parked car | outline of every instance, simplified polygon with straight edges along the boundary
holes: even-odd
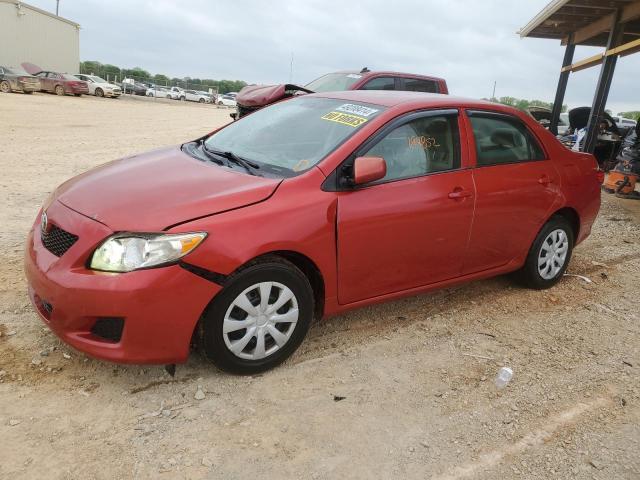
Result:
[[[216,104],[217,103],[218,105],[225,106],[236,107],[237,105],[236,99],[235,99],[231,96],[227,94],[222,94],[224,95],[218,95]]]
[[[94,75],[76,74],[75,76],[79,79],[87,82],[90,94],[100,97],[112,97],[116,98],[120,96],[122,92],[121,88],[118,86],[110,83],[100,77]]]
[[[629,131],[635,129],[636,125],[636,121],[632,119],[625,118],[623,117],[615,116],[612,117],[615,122],[622,137],[626,136]]]
[[[122,85],[122,91],[125,93],[143,96],[147,95],[148,86],[140,82],[136,81],[131,82],[123,81],[121,85]]]
[[[209,95],[204,93],[198,92],[194,90],[184,90],[184,100],[202,103],[210,103],[211,99]]]
[[[292,96],[306,93],[353,90],[398,90],[448,94],[448,88],[445,80],[441,78],[405,73],[382,71],[373,72],[365,67],[359,71],[345,71],[326,74],[302,87],[292,84],[272,85],[268,86],[256,85],[244,87],[235,98],[237,102],[237,113],[231,116],[237,119],[262,107]]]
[[[72,94],[78,96],[89,93],[89,89],[87,83],[70,74],[50,71],[45,71],[36,65],[26,62],[21,64],[24,70],[38,78],[40,82],[41,91],[53,93],[60,96],[68,94]]]
[[[20,68],[0,66],[0,89],[3,93],[18,92],[29,94],[31,94],[35,91],[39,91],[41,87],[39,79]]]
[[[545,107],[529,107],[526,111],[539,123],[544,127],[548,129],[550,125],[552,112],[551,110]],[[565,135],[569,128],[568,113],[561,113],[559,118],[558,127],[558,135]]]
[[[351,91],[306,95],[272,105],[194,141],[105,164],[62,184],[44,204],[27,237],[25,263],[31,301],[44,321],[63,341],[92,356],[117,362],[173,364],[186,361],[192,342],[200,343],[206,355],[222,369],[250,374],[270,368],[288,358],[302,342],[313,319],[336,314],[358,307],[516,271],[524,284],[537,290],[551,287],[561,280],[575,247],[589,235],[599,209],[602,176],[592,155],[568,150],[528,115],[513,108],[488,102],[412,92]]]
[[[171,99],[171,95],[168,90],[167,88],[155,86],[151,86],[153,87],[149,87],[146,91],[146,96],[162,98],[167,98]]]

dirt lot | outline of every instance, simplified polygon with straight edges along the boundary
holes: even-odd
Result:
[[[640,479],[640,344],[639,339],[640,207],[607,197],[592,237],[576,249],[569,273],[587,276],[593,283],[569,276],[551,291],[537,292],[519,289],[507,278],[499,278],[362,310],[325,321],[314,328],[295,357],[276,370],[256,377],[235,377],[218,372],[195,353],[172,379],[160,366],[119,366],[89,359],[60,343],[41,323],[28,302],[21,262],[25,235],[43,199],[63,180],[111,159],[196,137],[227,121],[229,110],[195,104],[11,94],[0,96],[1,228],[0,238],[0,478],[88,479],[93,478],[328,478],[482,479],[529,478]],[[515,377],[505,390],[497,391],[492,381],[503,364],[512,367]],[[199,385],[206,394],[203,400],[193,398]]]

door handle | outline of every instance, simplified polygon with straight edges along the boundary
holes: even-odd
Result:
[[[552,183],[552,180],[548,175],[544,174],[538,179],[538,183],[539,183],[542,185],[546,186]]]
[[[459,187],[458,187],[448,194],[448,198],[453,199],[461,199],[473,196],[472,192],[463,189]]]

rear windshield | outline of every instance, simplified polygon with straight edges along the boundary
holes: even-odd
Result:
[[[286,176],[292,176],[310,169],[343,142],[384,110],[382,106],[335,99],[307,97],[298,97],[271,105],[230,124],[207,139],[206,144],[208,149],[223,152],[230,152],[262,165],[264,169]]]
[[[361,79],[363,75],[352,73],[330,73],[319,78],[306,85],[305,88],[315,92],[345,91],[350,89],[350,87]]]
[[[74,76],[69,74],[64,73],[60,75],[67,80],[73,80],[77,81],[79,80],[78,78]]]

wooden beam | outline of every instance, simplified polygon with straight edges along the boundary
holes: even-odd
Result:
[[[577,30],[574,34],[573,42],[577,45],[601,33],[608,31],[614,19],[614,13],[601,17],[601,18],[584,27]],[[621,23],[625,23],[636,18],[640,17],[640,1],[636,0],[622,9],[620,20]],[[562,39],[562,45],[566,45],[568,37]]]
[[[609,50],[605,52],[605,56],[618,55],[625,56],[640,51],[640,39],[638,39],[633,41],[629,42]]]
[[[575,72],[589,68],[593,66],[601,64],[605,55],[604,53],[600,53],[569,65],[562,68],[560,72],[565,72],[569,71],[571,72]]]

